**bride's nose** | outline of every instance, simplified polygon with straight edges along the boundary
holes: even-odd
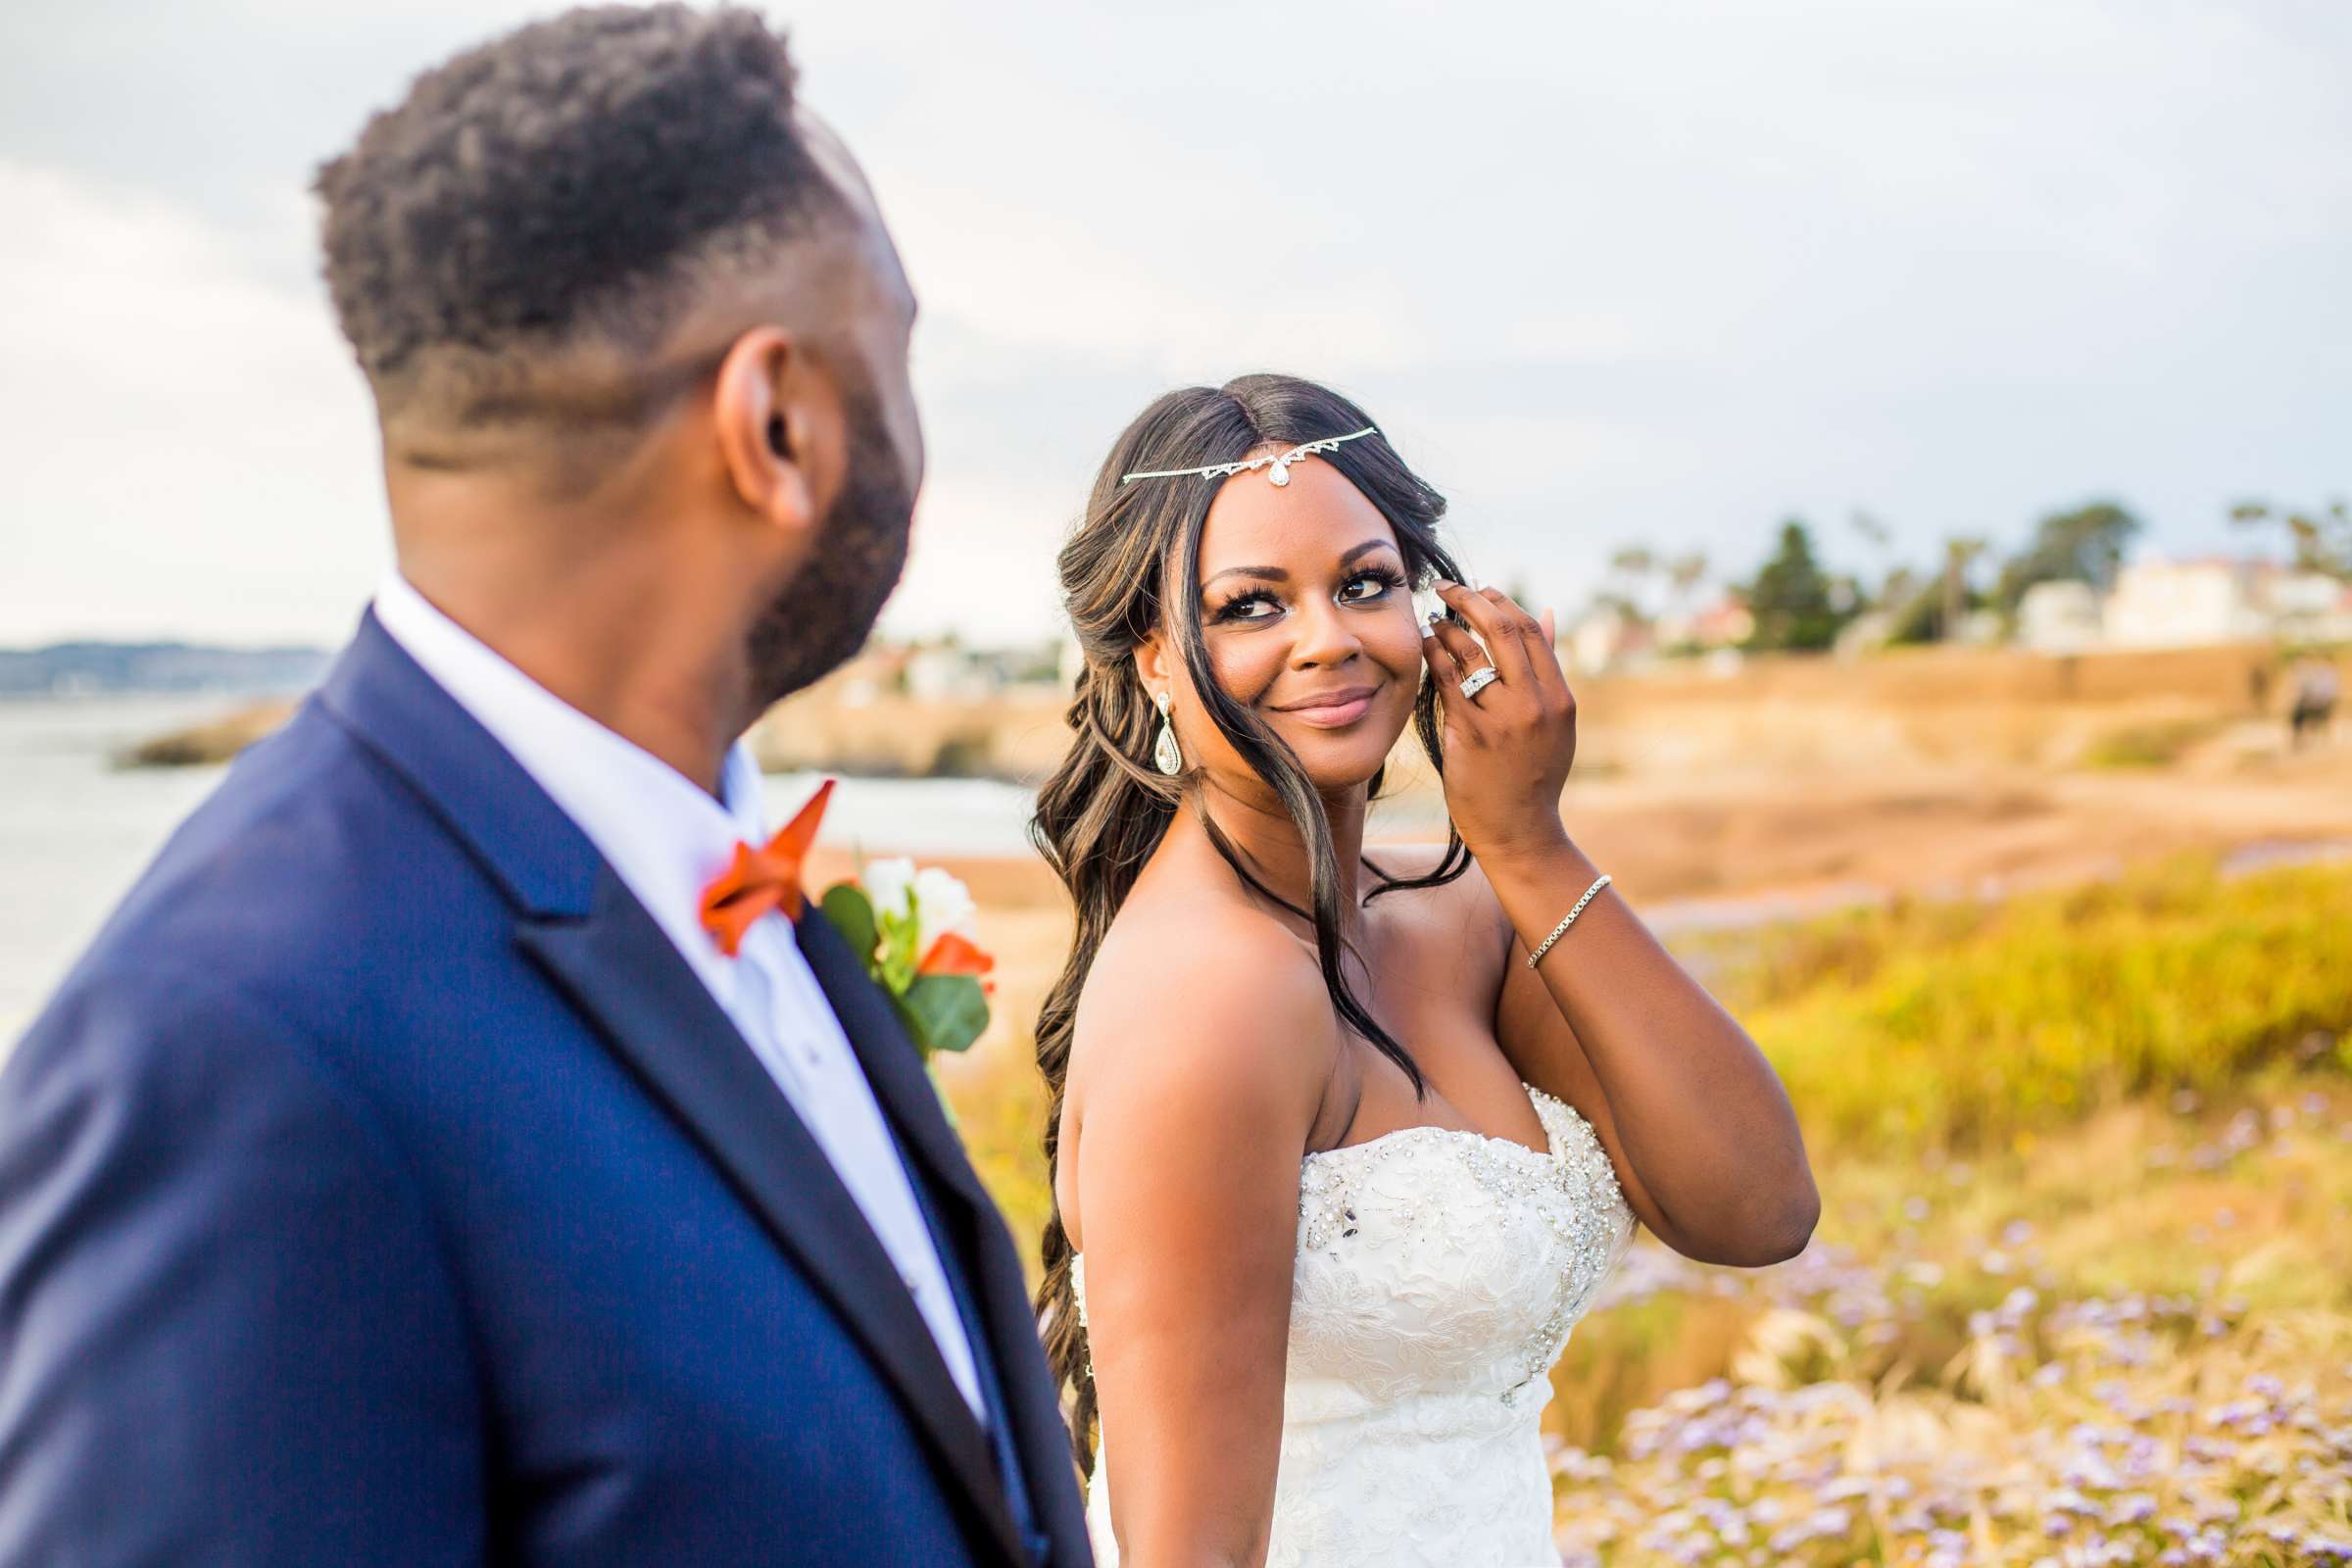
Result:
[[[1342,662],[1361,651],[1361,642],[1348,622],[1346,612],[1332,599],[1316,597],[1294,615],[1293,624],[1297,629],[1291,651],[1291,662],[1297,667],[1330,666]]]

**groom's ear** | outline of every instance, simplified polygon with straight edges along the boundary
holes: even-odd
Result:
[[[845,424],[838,393],[802,344],[781,327],[766,324],[738,337],[719,366],[713,395],[715,434],[731,484],[744,505],[781,528],[804,533],[812,526],[843,482],[846,468]]]

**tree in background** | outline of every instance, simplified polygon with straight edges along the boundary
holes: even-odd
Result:
[[[1987,549],[1987,540],[1978,536],[1950,536],[1944,541],[1942,565],[1931,576],[1900,569],[1890,575],[1882,598],[1889,615],[1887,641],[1899,644],[1922,644],[1955,638],[1968,612],[1981,606],[1984,597],[1972,581],[1972,569]]]
[[[1665,561],[1662,567],[1666,582],[1668,611],[1687,630],[1682,646],[1686,651],[1696,651],[1688,634],[1697,594],[1704,584],[1709,568],[1709,558],[1702,549]]]
[[[1706,577],[1709,562],[1707,554],[1701,549],[1674,559],[1666,564],[1666,571],[1672,602],[1679,608],[1688,609],[1688,602]]]
[[[1790,517],[1782,524],[1777,548],[1745,591],[1755,627],[1746,645],[1750,651],[1818,651],[1831,647],[1852,607],[1838,608],[1831,579],[1817,561],[1809,528],[1801,518]]]
[[[1917,642],[1933,639],[1936,610],[1939,602],[1935,592],[1935,579],[1927,578],[1909,564],[1896,564],[1887,571],[1879,590],[1876,607],[1886,618],[1884,636],[1887,642]],[[1924,612],[1927,628],[1918,626]]]
[[[1989,541],[1984,537],[1961,536],[1947,539],[1945,549],[1946,560],[1943,577],[1939,635],[1947,641],[1957,635],[1964,615],[1974,606],[1975,594],[1969,578],[1973,564],[1989,550]]]
[[[1639,625],[1647,625],[1652,617],[1647,604],[1649,578],[1660,568],[1657,557],[1646,546],[1627,545],[1614,549],[1609,560],[1609,578],[1595,598],[1597,605],[1616,613],[1624,620]]]
[[[2230,509],[2230,519],[2238,526],[2275,526],[2286,533],[2295,568],[2352,580],[2352,511],[2340,497],[2324,509],[2305,512],[2284,510],[2260,501],[2242,502]]]
[[[2028,590],[2039,582],[2069,580],[2084,582],[2103,593],[2112,588],[2132,541],[2143,529],[2140,519],[2116,502],[2101,501],[2042,516],[2026,548],[2004,564],[1993,589],[1993,604],[2005,614],[2014,614]]]
[[[1901,608],[1896,592],[1898,578],[1907,580],[1911,573],[1895,560],[1893,529],[1874,514],[1857,509],[1850,514],[1848,520],[1850,528],[1867,543],[1878,560],[1880,582],[1875,590],[1858,581],[1858,587],[1873,609],[1891,611]]]

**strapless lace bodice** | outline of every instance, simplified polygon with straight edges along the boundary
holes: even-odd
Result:
[[[1634,1229],[1613,1170],[1589,1124],[1562,1101],[1530,1089],[1549,1145],[1544,1152],[1472,1132],[1419,1127],[1307,1156],[1302,1166],[1280,1459],[1268,1568],[1304,1564],[1519,1565],[1553,1563],[1551,1488],[1539,1426],[1552,1365]],[[1090,1529],[1103,1568],[1118,1563],[1110,1527],[1114,1436],[1106,1427],[1089,1500]],[[1085,1315],[1084,1258],[1073,1263],[1081,1321]]]

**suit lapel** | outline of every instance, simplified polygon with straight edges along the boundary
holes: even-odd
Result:
[[[908,1291],[820,1148],[719,1006],[626,889],[608,870],[586,920],[527,918],[517,931],[520,942],[598,1029],[607,1044],[696,1142],[776,1242],[826,1298],[906,1404],[974,1506],[1016,1562],[1024,1558],[985,1433],[964,1400]]]
[[[880,1103],[910,1149],[948,1193],[967,1208],[993,1212],[993,1206],[945,1117],[936,1089],[884,993],[829,920],[812,912],[793,926],[799,947],[834,1010]]]
[[[820,916],[811,916],[795,926],[800,947],[842,1023],[876,1094],[904,1141],[938,1178],[937,1187],[962,1205],[946,1215],[967,1262],[966,1274],[998,1372],[997,1382],[1039,1527],[1082,1559],[1086,1531],[1064,1422],[1042,1350],[1019,1258],[1001,1219],[945,1118],[935,1088],[888,1002],[844,939]]]

